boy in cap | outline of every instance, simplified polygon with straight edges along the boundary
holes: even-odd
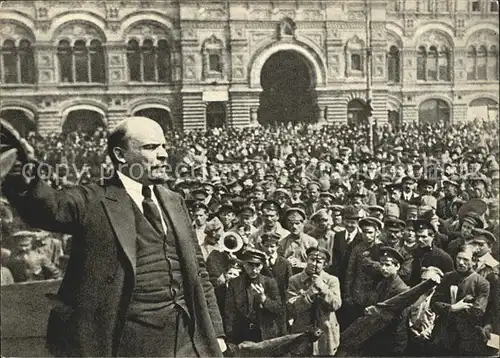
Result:
[[[431,307],[439,317],[436,328],[439,327],[437,338],[440,343],[441,355],[453,355],[457,356],[470,355],[476,356],[480,354],[484,344],[482,337],[478,332],[477,326],[482,327],[484,315],[487,307],[490,290],[490,284],[486,279],[474,271],[473,248],[468,244],[462,248],[456,257],[456,270],[445,274],[440,285],[436,289],[431,301]]]
[[[405,321],[401,320],[397,315],[388,325],[369,339],[364,346],[364,353],[376,356],[388,356],[401,355],[406,348],[407,342],[407,329]],[[401,293],[406,291],[408,287],[399,276],[398,272],[404,259],[394,248],[388,246],[380,248],[381,255],[379,259],[380,265],[380,271],[383,277],[375,289],[377,297],[376,302],[382,302]],[[365,309],[365,313],[369,315],[374,314],[378,309],[374,306],[370,306]]]
[[[208,218],[208,208],[203,202],[197,202],[192,205],[192,211],[193,227],[199,244],[202,245],[205,241],[206,235],[205,231]]]
[[[224,329],[229,342],[237,345],[244,341],[259,342],[277,337],[279,333],[278,319],[284,315],[284,306],[280,296],[278,286],[275,279],[261,275],[261,271],[266,260],[266,254],[259,250],[250,248],[241,253],[240,260],[242,261],[243,271],[241,275],[229,281],[225,299],[225,308],[223,314]]]
[[[290,232],[290,234],[281,240],[279,243],[278,253],[287,259],[291,263],[294,274],[300,272],[305,267],[307,258],[305,251],[310,247],[314,247],[318,245],[317,240],[311,236],[304,233],[303,231],[304,223],[306,219],[306,214],[302,209],[293,207],[286,211],[286,218]]]
[[[288,292],[289,299],[287,303],[288,311],[293,322],[291,328],[291,333],[299,333],[309,330],[314,327],[320,328],[323,332],[319,340],[311,344],[306,355],[333,356],[336,352],[339,344],[340,336],[339,326],[335,313],[340,307],[342,302],[341,298],[339,281],[336,277],[328,274],[324,270],[325,266],[330,260],[330,253],[326,250],[320,247],[312,247],[306,250],[307,261],[303,271],[291,277]]]

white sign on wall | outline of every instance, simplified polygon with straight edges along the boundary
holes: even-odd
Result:
[[[203,93],[202,100],[205,102],[211,102],[228,101],[228,91],[204,91]]]

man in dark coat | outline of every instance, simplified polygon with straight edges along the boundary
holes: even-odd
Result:
[[[412,262],[411,276],[409,282],[412,287],[420,282],[420,274],[423,267],[433,266],[439,268],[444,274],[453,270],[453,261],[449,254],[435,245],[433,242],[435,233],[433,226],[429,221],[420,219],[414,221],[414,225],[416,233],[418,248],[413,251],[414,259]]]
[[[397,316],[390,322],[388,326],[376,334],[365,344],[364,349],[366,354],[376,356],[392,356],[401,355],[406,348],[408,339],[406,323],[402,318],[406,313],[401,316]],[[382,279],[378,284],[376,288],[377,302],[383,302],[407,290],[408,286],[403,281],[398,274],[398,272],[404,259],[397,250],[391,247],[382,247],[380,260]],[[371,314],[373,310],[376,310],[375,306],[370,306],[365,309],[366,314]]]
[[[292,267],[289,261],[277,253],[278,246],[277,244],[280,239],[279,234],[265,234],[261,236],[262,241],[261,244],[262,250],[266,253],[267,257],[266,263],[265,263],[261,272],[264,275],[275,279],[278,285],[281,299],[283,303],[287,302],[286,292],[287,292],[290,277],[293,275],[292,271]],[[286,314],[280,316],[285,319],[279,321],[280,336],[287,334],[287,329]]]
[[[166,167],[167,161],[166,144],[162,129],[156,122],[144,117],[131,117],[119,123],[108,138],[108,151],[115,168],[113,177],[100,183],[55,191],[36,175],[39,166],[35,165],[29,177],[22,163],[17,164],[6,179],[3,189],[26,222],[35,227],[73,235],[72,250],[66,273],[57,296],[59,303],[52,311],[49,320],[47,340],[53,354],[67,356],[221,356],[225,347],[222,323],[213,288],[208,279],[200,248],[193,232],[187,209],[180,195],[173,193],[163,185],[167,179]],[[33,150],[26,142],[22,141],[31,158]]]
[[[456,270],[448,273],[444,276],[441,283],[437,288],[431,300],[431,307],[438,316],[434,333],[442,347],[442,355],[462,356],[467,355],[478,356],[484,349],[484,343],[481,330],[490,292],[490,284],[486,279],[474,271],[473,250],[471,246],[466,246],[457,254],[456,263]]]
[[[223,314],[224,320],[224,328],[230,343],[238,344],[244,341],[258,342],[277,337],[279,333],[278,323],[284,314],[284,306],[280,296],[278,286],[275,279],[260,275],[266,256],[262,251],[254,249],[248,249],[240,255],[243,263],[243,271],[240,276],[231,280],[226,291],[225,306]]]

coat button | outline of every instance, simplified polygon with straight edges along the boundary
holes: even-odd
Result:
[[[114,280],[114,276],[110,275],[107,276],[107,281],[108,283],[112,283]]]

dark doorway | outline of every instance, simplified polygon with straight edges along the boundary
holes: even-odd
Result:
[[[227,123],[226,104],[225,102],[208,102],[206,109],[206,125],[208,129],[213,128],[221,128],[226,127]]]
[[[365,110],[365,102],[360,99],[353,99],[348,103],[347,108],[347,117],[348,125],[353,126],[351,125],[361,126],[367,123],[367,118]]]
[[[66,134],[72,132],[79,132],[89,134],[93,134],[99,127],[104,128],[106,127],[101,114],[97,112],[89,110],[76,110],[69,113],[63,125],[62,131]]]
[[[28,133],[32,131],[36,131],[36,122],[34,118],[30,118],[24,111],[15,109],[7,109],[0,112],[0,117],[5,120],[9,122],[17,131],[21,137],[27,137]]]
[[[400,111],[390,110],[388,112],[388,122],[389,124],[394,130],[399,131],[400,127]]]
[[[315,89],[315,84],[312,77],[310,67],[306,59],[298,53],[291,51],[280,51],[270,56],[265,63],[261,72],[261,83],[263,90],[260,96],[260,104],[258,112],[258,121],[264,125],[274,125],[284,123],[314,123],[318,121],[319,109],[317,102],[317,95]]]
[[[162,128],[164,132],[172,130],[173,126],[172,127],[172,122],[170,114],[167,110],[160,108],[146,108],[135,112],[133,116],[141,116],[149,118],[157,122]]]
[[[430,99],[421,103],[419,107],[419,124],[433,124],[441,122],[446,125],[450,123],[450,108],[448,104],[444,101],[439,99]]]

